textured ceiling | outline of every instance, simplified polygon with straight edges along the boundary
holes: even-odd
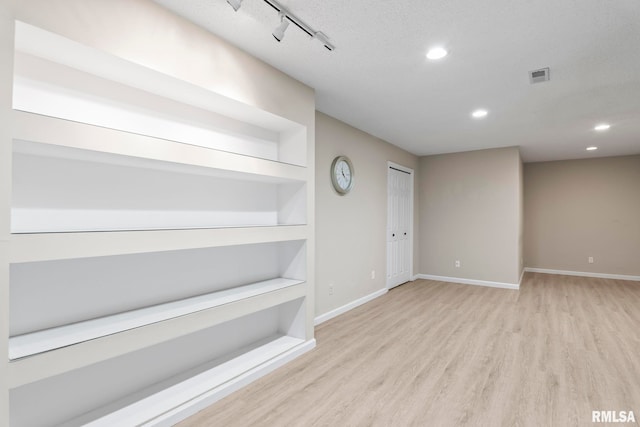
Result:
[[[536,161],[633,154],[640,154],[640,2],[636,0],[565,0],[472,2],[467,0],[408,0],[402,1],[368,0],[280,0],[281,4],[315,29],[324,32],[337,49],[331,53],[290,24],[282,43],[277,43],[270,34],[279,22],[276,12],[261,0],[245,0],[237,13],[223,0],[155,0],[160,4],[218,35],[315,89],[317,109],[418,155],[436,154],[515,145],[520,146],[525,161]],[[550,66],[551,81],[530,86],[527,71]],[[434,63],[425,58],[427,47],[440,44],[449,50],[449,56]],[[471,120],[470,111],[481,107],[488,109],[490,114],[483,120]],[[611,123],[611,130],[597,133],[592,127],[601,122]],[[599,151],[584,151],[588,145],[598,145]]]

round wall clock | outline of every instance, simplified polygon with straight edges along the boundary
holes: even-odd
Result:
[[[345,156],[338,156],[333,161],[331,167],[331,179],[333,186],[338,193],[342,195],[347,194],[352,189],[354,181],[354,170],[351,161]]]

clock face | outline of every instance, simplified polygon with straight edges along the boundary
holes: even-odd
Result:
[[[353,168],[349,159],[343,156],[335,158],[332,167],[332,182],[336,190],[341,194],[345,194],[349,192],[353,184]]]
[[[346,190],[349,186],[351,182],[351,171],[349,166],[343,159],[337,163],[335,171],[336,180],[338,184],[341,189]]]

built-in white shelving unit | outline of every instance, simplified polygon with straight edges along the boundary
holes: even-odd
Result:
[[[310,234],[307,211],[313,204],[308,191],[314,167],[307,164],[307,153],[313,151],[305,126],[24,23],[16,22],[13,112],[11,234],[9,242],[10,299],[9,303],[8,376],[11,426],[82,425],[108,426],[170,425],[314,347],[308,300],[313,293],[313,281],[306,273],[314,259],[306,251]]]

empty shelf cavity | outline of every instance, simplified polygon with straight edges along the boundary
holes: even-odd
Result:
[[[12,360],[64,347],[113,334],[216,307],[263,294],[287,287],[303,283],[304,281],[281,278],[277,278],[234,288],[163,304],[72,324],[12,337],[9,340],[9,358]]]

